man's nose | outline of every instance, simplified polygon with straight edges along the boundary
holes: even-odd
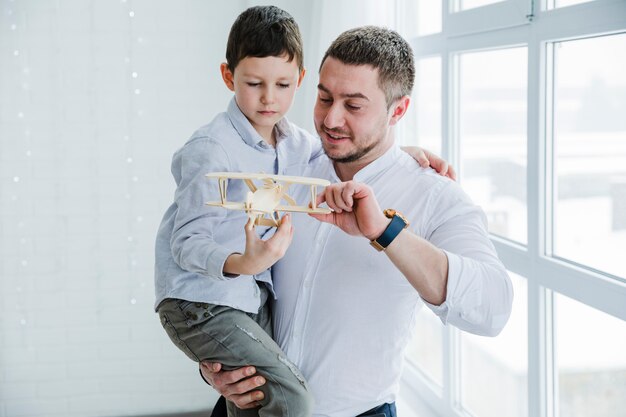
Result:
[[[334,128],[343,126],[345,121],[344,117],[344,113],[342,107],[338,104],[334,104],[329,107],[327,111],[326,115],[324,119],[324,125],[329,128]]]

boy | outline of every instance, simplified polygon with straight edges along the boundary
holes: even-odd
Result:
[[[191,138],[173,157],[172,169],[177,185],[174,202],[164,215],[157,237],[155,279],[156,309],[171,340],[193,360],[219,362],[228,370],[252,364],[267,381],[263,386],[265,397],[257,414],[271,416],[309,416],[312,410],[312,399],[303,377],[272,339],[268,295],[274,296],[269,268],[285,253],[293,233],[289,215],[284,216],[275,234],[267,240],[260,239],[252,223],[246,223],[245,236],[239,232],[247,217],[244,212],[207,207],[204,202],[220,199],[216,182],[206,180],[204,174],[214,171],[259,172],[299,176],[311,157],[321,151],[319,141],[284,118],[304,75],[302,44],[298,26],[289,14],[273,5],[248,8],[237,18],[230,31],[226,52],[227,62],[220,66],[225,85],[236,94],[226,112],[218,115],[212,122],[196,131]],[[244,201],[248,190],[242,181],[229,183],[228,194],[230,200]],[[247,413],[228,403],[229,416]],[[258,231],[262,236],[268,229],[260,226]]]
[[[312,409],[312,399],[303,377],[272,339],[268,296],[273,293],[269,267],[282,257],[288,246],[293,232],[289,215],[284,216],[275,234],[267,240],[261,240],[244,212],[206,207],[204,202],[220,199],[216,182],[206,180],[205,174],[212,171],[261,172],[276,174],[297,174],[308,162],[314,149],[312,136],[284,119],[304,75],[302,43],[298,25],[288,13],[274,6],[250,7],[238,16],[230,31],[226,54],[227,62],[220,66],[225,85],[236,94],[226,112],[218,115],[212,122],[196,131],[188,142],[173,157],[172,172],[177,184],[174,201],[165,214],[157,235],[155,276],[156,308],[162,324],[172,341],[194,361],[212,360],[233,368],[250,364],[256,366],[266,380],[267,391],[258,414],[264,416],[310,416]],[[244,201],[248,190],[243,181],[229,183],[229,199]],[[229,416],[247,413],[229,404]],[[260,235],[267,231],[267,227],[258,227]],[[245,236],[239,231],[245,223]]]

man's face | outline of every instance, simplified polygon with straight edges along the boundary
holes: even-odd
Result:
[[[227,87],[235,92],[236,101],[238,106],[256,130],[265,138],[270,138],[273,127],[285,114],[291,106],[296,90],[304,75],[304,71],[300,72],[295,59],[290,61],[287,55],[277,57],[247,57],[240,61],[235,69],[234,74],[227,69],[226,64],[222,64],[222,73]]]
[[[387,107],[384,93],[378,85],[378,71],[369,65],[347,65],[336,59],[330,57],[324,62],[319,75],[318,93],[314,113],[314,121],[316,129],[322,141],[323,148],[330,159],[340,163],[347,163],[358,161],[368,163],[382,155],[393,142],[390,132],[391,111]]]

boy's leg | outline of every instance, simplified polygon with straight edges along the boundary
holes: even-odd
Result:
[[[191,358],[197,361],[206,360],[221,363],[226,370],[252,364],[267,381],[260,389],[266,396],[261,402],[262,408],[257,411],[259,416],[310,416],[312,409],[312,399],[305,382],[299,371],[287,358],[270,336],[257,324],[256,319],[266,326],[269,320],[267,305],[253,318],[238,310],[223,306],[177,300],[168,300],[159,307],[159,314],[163,325],[173,342]],[[255,415],[250,413],[254,410],[238,410],[235,415]],[[232,409],[229,403],[229,416]]]

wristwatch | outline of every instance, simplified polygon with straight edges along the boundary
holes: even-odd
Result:
[[[399,212],[393,209],[385,209],[383,212],[386,217],[391,219],[391,221],[381,236],[371,241],[370,244],[379,251],[384,251],[388,246],[398,235],[401,231],[409,226],[408,220]]]

